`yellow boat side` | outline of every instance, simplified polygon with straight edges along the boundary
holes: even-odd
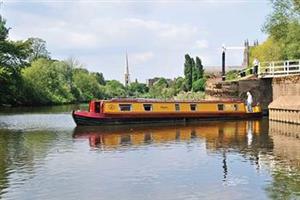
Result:
[[[218,111],[227,112],[246,112],[245,104],[240,102],[236,103],[215,103],[211,102],[191,103],[187,103],[155,102],[151,103],[145,102],[146,103],[136,102],[104,102],[103,107],[103,113],[111,114],[124,113],[165,113],[182,112],[186,113],[205,112],[220,112]],[[254,112],[259,112],[259,107],[256,107]]]

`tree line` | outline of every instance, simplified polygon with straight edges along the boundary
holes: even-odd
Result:
[[[272,10],[271,14],[267,17],[266,21],[262,28],[262,31],[268,34],[267,40],[260,45],[250,48],[250,62],[251,64],[256,57],[260,62],[267,61],[276,61],[281,60],[300,59],[300,0],[271,0]]]
[[[86,102],[92,99],[106,99],[118,97],[128,97],[161,98],[165,99],[176,98],[186,98],[187,94],[190,90],[194,93],[204,91],[206,77],[205,79],[202,63],[198,56],[195,60],[188,55],[185,55],[184,72],[185,77],[178,77],[171,80],[161,77],[156,79],[157,81],[149,87],[144,83],[140,83],[136,80],[125,87],[123,84],[116,80],[106,80],[101,72],[91,72],[86,69],[76,59],[72,58],[65,60],[56,60],[51,58],[50,53],[46,47],[46,42],[39,38],[32,38],[22,41],[13,41],[8,39],[10,29],[6,27],[6,21],[0,14],[0,105],[40,105],[59,104],[81,102]],[[202,93],[197,96],[197,94],[193,94],[192,98],[203,98]]]

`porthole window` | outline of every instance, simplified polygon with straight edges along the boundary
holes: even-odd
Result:
[[[197,105],[195,104],[190,104],[190,107],[191,111],[196,111]]]
[[[131,104],[119,104],[120,111],[131,111]]]
[[[180,111],[180,106],[177,102],[175,105],[175,111]]]
[[[152,104],[143,104],[144,110],[147,111],[152,111]]]
[[[224,104],[218,104],[218,111],[224,111]]]

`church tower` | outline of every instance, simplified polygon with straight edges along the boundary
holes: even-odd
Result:
[[[128,58],[127,51],[126,54],[126,60],[125,75],[125,87],[126,85],[127,87],[130,82],[130,76],[129,71]]]
[[[243,58],[244,57],[242,66],[244,67],[242,68],[247,68],[249,65],[249,56],[250,48],[248,38],[244,43],[244,54]]]

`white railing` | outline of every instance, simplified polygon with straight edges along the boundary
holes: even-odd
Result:
[[[284,76],[292,75],[296,74],[300,74],[300,60],[288,60],[286,61],[282,61],[266,62],[260,63],[258,69],[258,77],[261,78],[268,78]]]
[[[252,68],[246,68],[240,71],[239,72],[239,77],[241,78],[245,78],[245,77],[253,75],[254,71],[254,69]]]

